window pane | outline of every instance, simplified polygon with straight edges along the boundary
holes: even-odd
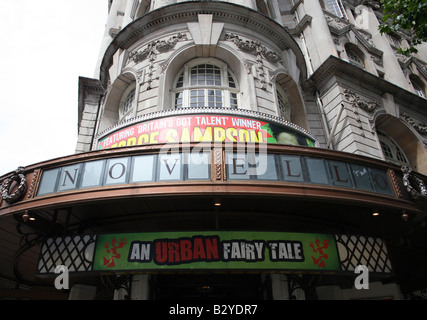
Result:
[[[230,107],[233,109],[237,109],[237,94],[235,93],[230,93]]]
[[[275,160],[275,156],[271,154],[257,154],[255,158],[255,163],[253,160],[252,162],[256,167],[256,179],[259,180],[278,180],[278,178]]]
[[[125,114],[133,109],[134,100],[135,96],[135,89],[133,89],[128,95],[126,98],[126,100],[123,107],[123,114]]]
[[[181,74],[181,75],[178,80],[177,83],[176,87],[178,88],[183,87],[183,82],[184,74]]]
[[[99,160],[97,161],[89,162],[85,163],[82,185],[83,189],[85,187],[99,186],[101,184],[102,172],[103,172],[104,160]]]
[[[373,191],[375,191],[374,190],[370,177],[369,173],[366,167],[361,166],[359,165],[351,164],[351,169],[356,186],[356,188],[364,190]]]
[[[374,185],[374,187],[376,191],[384,194],[393,195],[393,193],[387,173],[387,172],[382,170],[370,168],[369,170],[370,170],[371,175]]]
[[[45,171],[44,170],[42,177],[38,190],[38,195],[41,195],[55,192],[55,188],[57,180],[59,169],[53,169]]]
[[[188,167],[188,180],[205,180],[210,178],[210,152],[202,152],[198,153],[196,152],[192,152],[194,153],[186,154],[186,156]]]
[[[172,154],[171,155],[163,154],[159,155],[159,180],[182,180],[182,173],[181,154]]]
[[[217,87],[227,85],[231,88],[237,88],[237,85],[230,73],[212,64],[200,64],[191,68],[187,71],[189,79],[188,83],[184,83],[185,74],[180,75],[175,88],[184,88],[190,85],[190,88],[186,89],[179,96],[175,91],[175,108],[192,107],[192,108],[201,107],[222,108],[225,106],[237,109],[238,100],[237,102],[238,96],[236,92],[232,93]],[[188,105],[184,105],[183,95],[189,98]],[[225,76],[227,80],[223,84],[222,80]]]
[[[245,153],[227,153],[226,156],[227,176],[229,180],[248,180],[249,178],[248,167],[247,157]]]
[[[182,108],[183,100],[183,94],[181,91],[180,93],[176,93],[175,96],[175,107],[178,108]]]
[[[107,185],[112,184],[122,184],[126,182],[128,167],[128,162],[129,158],[119,158],[117,159],[112,159],[108,160],[107,168],[106,173],[106,183]]]
[[[81,164],[77,164],[75,165],[68,166],[63,168],[61,174],[58,187],[58,191],[70,190],[73,189],[77,188],[78,179],[79,177]]]
[[[142,156],[134,157],[133,160],[133,170],[130,182],[145,182],[152,181],[154,180],[155,164],[155,155],[150,155],[146,156]]]
[[[236,84],[235,84],[234,80],[230,74],[228,74],[229,87],[234,88],[236,88]]]
[[[331,174],[332,181],[334,185],[339,186],[348,187],[352,187],[352,183],[350,175],[348,171],[347,164],[342,162],[336,161],[328,161]]]
[[[301,158],[296,156],[283,156],[283,154],[280,158],[284,177],[285,182],[286,181],[292,181],[303,182],[304,180],[303,172],[302,171]]]
[[[329,184],[328,176],[327,173],[324,160],[323,159],[307,158],[306,161],[309,175],[310,179],[310,182],[317,184]]]

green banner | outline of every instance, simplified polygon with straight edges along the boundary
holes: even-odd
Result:
[[[327,234],[317,234],[270,232],[222,231],[212,231],[210,232],[169,232],[117,234],[99,235],[97,241],[93,270],[98,271],[150,270],[154,271],[167,270],[308,270],[322,271],[341,270],[334,236]]]

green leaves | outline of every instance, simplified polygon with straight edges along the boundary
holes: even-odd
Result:
[[[390,34],[397,31],[405,30],[410,32],[412,39],[409,44],[409,48],[399,48],[398,51],[406,55],[417,52],[415,46],[423,42],[427,41],[427,0],[380,0],[384,16],[381,20],[388,24],[380,24],[379,29],[380,33]]]

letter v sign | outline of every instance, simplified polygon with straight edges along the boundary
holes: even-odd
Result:
[[[163,163],[164,162],[167,169],[169,173],[169,175],[171,175],[179,159],[180,158],[175,158],[174,161],[175,159],[175,163],[173,165],[172,170],[169,166],[168,159],[163,159]]]

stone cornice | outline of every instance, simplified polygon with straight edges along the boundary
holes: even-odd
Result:
[[[106,50],[100,68],[100,80],[105,89],[107,87],[109,75],[108,71],[113,62],[113,57],[117,50],[121,49],[124,50],[128,48],[137,41],[143,37],[158,30],[177,23],[196,22],[199,14],[213,14],[215,22],[222,22],[241,26],[246,29],[251,29],[275,43],[282,50],[292,49],[297,58],[297,65],[301,72],[301,80],[306,79],[306,67],[303,55],[297,43],[286,29],[275,21],[256,11],[243,6],[230,3],[216,1],[214,2],[182,2],[157,9],[141,17],[128,25],[116,35]]]
[[[366,89],[381,96],[385,93],[389,93],[393,95],[395,102],[400,104],[421,114],[427,115],[426,102],[427,100],[405,89],[378,77],[368,72],[334,56],[330,56],[311,76],[304,84],[304,88],[308,90],[313,90],[317,91],[327,80],[334,76],[347,78],[346,80],[354,82],[356,86]]]
[[[78,100],[78,125],[79,127],[81,121],[82,115],[84,108],[85,100],[88,94],[93,94],[101,96],[103,95],[105,90],[104,89],[101,84],[99,80],[90,78],[80,77],[79,78],[79,82],[78,87],[79,85]]]

